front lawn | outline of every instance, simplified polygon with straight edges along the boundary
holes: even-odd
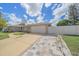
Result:
[[[0,40],[7,38],[9,38],[9,37],[8,33],[2,32],[0,32]]]
[[[79,55],[79,36],[64,36],[63,38],[66,43],[68,46],[70,50],[72,55],[76,56]]]

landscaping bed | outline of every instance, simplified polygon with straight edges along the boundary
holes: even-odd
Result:
[[[77,56],[79,56],[79,36],[77,35],[67,35],[69,36],[66,35],[64,36],[63,37],[63,38],[70,50],[72,55]]]

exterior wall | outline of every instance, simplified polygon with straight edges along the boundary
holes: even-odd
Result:
[[[30,33],[31,31],[30,26],[25,26],[24,28],[24,32],[26,32]]]
[[[75,35],[79,35],[79,26],[59,26],[52,28],[53,27],[49,27],[48,31],[49,35],[51,32],[53,34],[54,33],[58,34],[62,34]]]
[[[26,32],[28,30],[27,27],[24,27],[24,32]]]
[[[22,31],[24,30],[20,27],[10,26],[6,28],[2,31],[14,32],[18,31]]]
[[[40,25],[36,26],[32,26],[31,28],[31,32],[34,33],[46,33],[46,26],[44,25]]]
[[[39,33],[37,34],[41,33],[46,34],[62,34],[75,35],[79,35],[79,26],[78,25],[76,26],[58,26],[56,27],[52,26],[48,27],[47,25],[35,25],[33,26],[24,26],[21,30],[21,27],[16,27],[12,26],[7,28],[7,29],[4,30],[9,31],[21,31],[35,33]],[[48,33],[46,33],[46,32],[47,32]]]
[[[56,34],[57,31],[56,28],[51,26],[52,27],[48,27],[48,34]]]
[[[25,25],[21,25],[13,26],[9,26],[3,29],[3,31],[14,32],[18,31],[16,32],[20,31],[25,32],[31,33],[29,32],[34,33],[39,33],[37,34],[42,33],[47,34],[48,32],[48,25],[51,25],[49,24],[38,23],[38,24]]]

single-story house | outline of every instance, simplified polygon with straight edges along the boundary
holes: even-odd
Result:
[[[22,24],[11,26],[7,26],[7,27],[3,29],[3,31],[8,32],[25,32],[38,33],[48,33],[48,27],[52,25],[49,23],[38,23],[36,24],[27,24],[29,25]]]

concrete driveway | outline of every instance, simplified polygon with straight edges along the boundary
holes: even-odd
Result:
[[[10,34],[9,36],[11,37],[6,39],[0,40],[0,56],[14,56],[18,55],[25,56],[35,56],[33,55],[38,56],[65,56],[69,55],[67,56],[71,55],[69,51],[68,50],[67,46],[63,43],[65,41],[63,41],[61,45],[61,43],[59,39],[60,38],[58,38],[55,36],[48,36],[46,35],[42,36],[44,35],[31,34],[17,35]]]
[[[0,56],[15,56],[20,54],[25,50],[29,48],[33,43],[41,37],[41,35],[29,34],[28,34],[20,35],[22,36],[10,34],[10,38],[5,39],[1,40],[0,41]]]
[[[31,46],[28,50],[24,51],[25,52],[21,55],[26,56],[70,56],[71,54],[67,47],[64,43],[64,40],[63,42],[61,38],[61,42],[58,37],[54,36],[44,36],[42,37],[37,41],[32,45],[34,46]]]

